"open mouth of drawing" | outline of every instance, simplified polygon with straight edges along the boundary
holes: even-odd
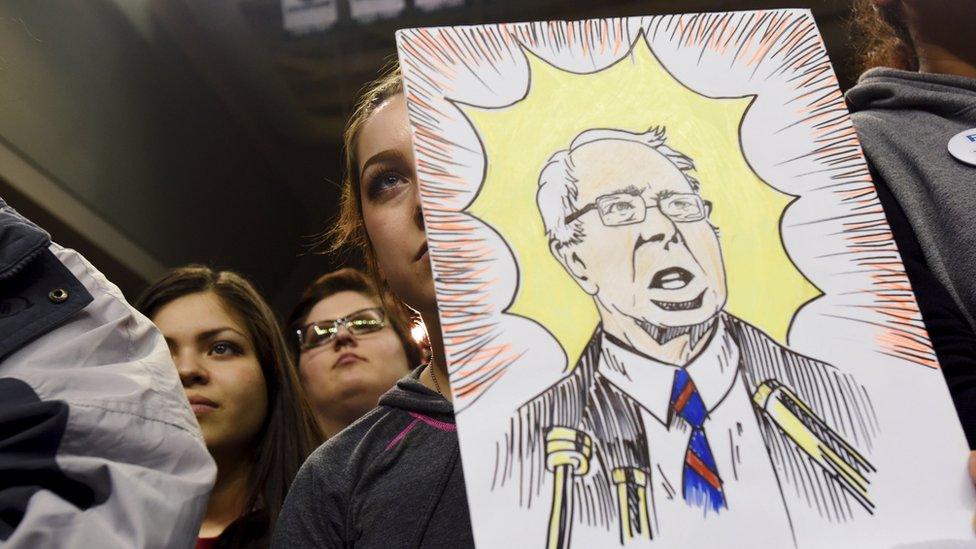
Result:
[[[696,309],[702,306],[704,291],[702,291],[698,296],[691,300],[679,302],[651,300],[656,306],[664,310],[671,311],[683,311]]]
[[[686,287],[694,277],[691,273],[684,269],[679,267],[671,267],[657,272],[654,276],[649,286],[650,289],[654,289],[677,290]]]

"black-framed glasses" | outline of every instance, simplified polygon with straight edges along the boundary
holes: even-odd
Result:
[[[349,314],[342,318],[331,320],[326,320],[310,323],[296,330],[300,349],[303,351],[330,343],[336,338],[339,328],[343,326],[353,335],[362,335],[381,330],[386,325],[385,314],[382,308],[377,307],[359,310]]]
[[[615,193],[601,196],[565,218],[565,223],[568,225],[590,211],[597,210],[604,225],[612,227],[639,223],[645,221],[647,209],[657,207],[668,218],[677,223],[684,223],[700,221],[711,215],[712,203],[704,200],[697,193],[679,193],[669,194],[653,201],[650,205],[640,194],[624,193]]]

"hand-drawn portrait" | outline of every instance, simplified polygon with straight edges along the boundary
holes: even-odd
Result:
[[[476,542],[479,547],[713,547],[730,539],[751,548],[860,546],[881,547],[940,539],[969,539],[971,487],[958,464],[967,451],[933,350],[815,23],[806,10],[769,10],[403,30],[397,33],[424,217]]]
[[[786,540],[792,541],[782,483],[805,482],[810,499],[831,519],[850,518],[853,504],[871,512],[868,476],[874,467],[846,439],[868,442],[869,405],[861,386],[829,365],[786,349],[746,322],[724,311],[727,293],[719,230],[708,218],[713,205],[701,197],[692,159],[667,145],[665,127],[638,134],[612,129],[594,129],[581,132],[566,149],[553,154],[542,171],[537,198],[552,252],[583,291],[592,296],[601,320],[572,373],[520,408],[508,447],[520,466],[536,468],[530,478],[542,480],[546,472],[554,474],[549,547],[569,547],[572,522],[591,517],[608,526],[615,525],[622,543],[637,537],[652,539],[680,524],[692,524],[713,513],[731,516],[738,522],[758,519],[767,530],[779,520]],[[762,516],[736,513],[737,490],[772,499]]]

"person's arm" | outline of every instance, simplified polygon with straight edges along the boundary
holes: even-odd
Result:
[[[163,337],[152,324],[127,304],[118,289],[77,253],[50,244],[46,234],[0,202],[0,545],[6,548],[192,547],[216,471],[187,402]]]
[[[882,180],[873,173],[878,196],[883,207],[897,245],[933,347],[936,353],[968,441],[971,448],[976,448],[976,336],[949,293],[928,267],[924,254],[912,228],[899,203]]]
[[[350,480],[347,476],[348,472],[344,466],[348,460],[357,458],[352,452],[338,451],[333,447],[334,438],[326,443],[310,456],[293,481],[275,527],[271,547],[285,549],[296,547],[322,547],[339,548],[352,546],[344,535],[346,524],[347,505],[343,493]]]

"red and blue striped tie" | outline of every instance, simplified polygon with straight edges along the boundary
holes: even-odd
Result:
[[[704,432],[703,426],[707,413],[703,400],[686,370],[680,368],[676,373],[671,398],[671,404],[673,411],[688,423],[692,431],[685,457],[683,472],[683,496],[687,503],[704,508],[707,514],[709,509],[717,512],[727,506],[722,488],[722,484],[713,455]]]

